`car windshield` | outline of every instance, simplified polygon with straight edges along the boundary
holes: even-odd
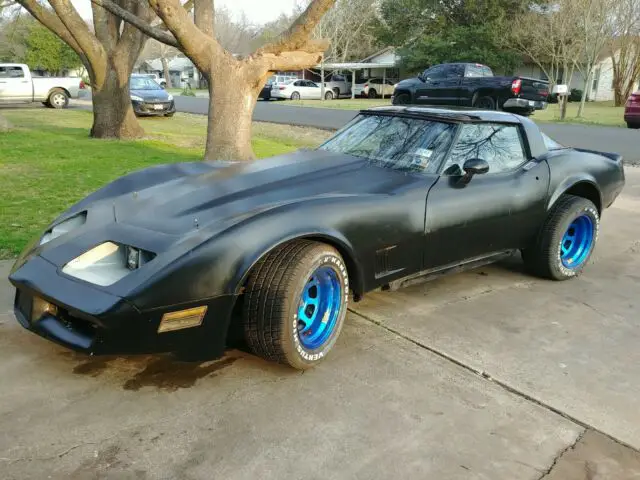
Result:
[[[350,124],[322,145],[319,149],[366,158],[376,165],[400,171],[434,173],[446,154],[453,138],[456,127],[454,124],[422,119],[395,116],[366,114],[358,117]]]
[[[130,88],[132,90],[159,90],[163,88],[153,80],[147,77],[131,77]]]

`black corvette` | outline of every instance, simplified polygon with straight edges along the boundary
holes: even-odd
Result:
[[[131,351],[208,349],[213,354],[222,354],[231,325],[241,326],[249,347],[258,355],[302,369],[312,367],[332,349],[344,323],[349,297],[358,301],[365,292],[381,287],[393,289],[407,282],[490,263],[518,251],[533,274],[561,281],[580,274],[597,242],[601,212],[611,205],[624,186],[623,163],[619,155],[562,147],[545,136],[532,121],[508,113],[398,106],[366,110],[319,148],[251,163],[208,162],[159,166],[125,176],[84,199],[65,212],[22,253],[9,278],[16,288],[15,311],[18,321],[29,330],[68,347],[91,353],[122,353]]]

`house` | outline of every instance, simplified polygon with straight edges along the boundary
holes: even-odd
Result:
[[[606,53],[599,58],[595,66],[592,80],[588,86],[586,85],[586,68],[576,68],[569,84],[569,88],[583,90],[587,87],[587,99],[591,101],[610,101],[614,100],[613,76],[613,63],[610,54]],[[549,80],[541,68],[528,58],[524,64],[514,72],[517,75],[540,79]],[[640,78],[635,83],[634,90],[640,89]],[[556,82],[559,83],[562,79],[562,72],[559,72]]]
[[[198,69],[194,66],[190,59],[182,55],[179,55],[168,61],[171,83],[174,88],[178,88],[184,86],[187,81],[192,88],[198,87],[201,79]],[[134,73],[154,73],[164,79],[164,71],[161,59],[157,59],[147,60],[142,62],[134,69]]]

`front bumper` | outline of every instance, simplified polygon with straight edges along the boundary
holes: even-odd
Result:
[[[547,108],[547,102],[529,100],[521,98],[511,98],[506,100],[503,106],[503,109],[508,109],[513,108],[513,109],[536,110],[541,110]]]
[[[144,102],[132,101],[133,108],[136,115],[145,116],[161,116],[169,114],[172,114],[176,112],[175,103],[173,100],[168,102]]]
[[[8,278],[16,288],[14,311],[18,322],[29,331],[70,349],[92,354],[109,354],[142,353],[195,349],[206,343],[208,354],[223,355],[226,344],[227,333],[236,296],[224,295],[202,300],[145,311],[140,311],[129,301],[81,281],[77,281],[58,273],[57,266],[38,256],[34,256]],[[207,305],[207,311],[201,326],[163,333],[157,333],[162,317],[166,313]],[[58,307],[54,315],[48,313],[39,318],[32,318],[32,307],[35,296],[43,299]]]

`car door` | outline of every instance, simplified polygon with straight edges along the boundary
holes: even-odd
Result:
[[[316,99],[316,100],[321,98],[321,90],[320,86],[315,83],[311,81],[306,80],[305,82],[304,80],[306,93],[308,99]]]
[[[426,243],[425,268],[446,265],[501,251],[523,248],[534,238],[546,216],[546,201],[549,182],[549,172],[546,162],[538,162],[530,157],[526,137],[519,124],[474,123],[460,125],[457,139],[441,169],[441,176],[428,194],[425,224],[425,239]],[[466,161],[479,158],[490,164],[487,174],[475,175],[466,185],[462,180],[462,167]]]
[[[438,65],[426,71],[423,75],[423,85],[418,88],[417,102],[435,105],[457,105],[458,99],[458,91],[464,70],[460,65],[451,64],[447,65]]]
[[[23,67],[15,65],[5,65],[0,67],[0,101],[5,102],[29,102],[33,100],[33,96],[32,83],[29,75],[25,71]]]

